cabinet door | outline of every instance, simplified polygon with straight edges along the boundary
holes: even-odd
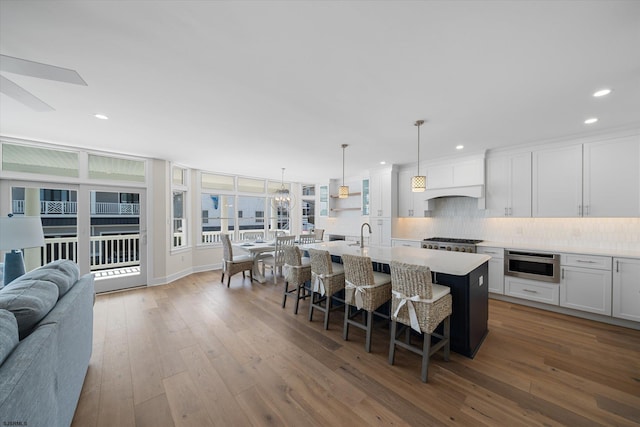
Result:
[[[640,259],[636,259],[614,258],[613,263],[613,316],[619,318],[640,322]]]
[[[640,136],[634,136],[614,140],[584,144],[584,216],[603,217],[636,217],[640,215]]]
[[[561,271],[560,296],[560,306],[604,315],[611,315],[611,301],[612,279],[610,271],[566,266],[562,266]]]
[[[488,290],[493,293],[500,294],[504,294],[504,248],[484,247],[479,247],[477,252],[491,256],[489,261],[488,282]]]
[[[413,193],[411,190],[411,179],[412,175],[410,170],[405,170],[398,173],[398,217],[410,217],[414,216],[414,200]]]
[[[370,181],[370,203],[371,207],[370,212],[370,217],[391,217],[395,212],[396,206],[392,208],[392,198],[396,195],[397,187],[392,193],[393,184],[397,185],[397,178],[394,178],[395,171],[394,173],[391,168],[388,169],[382,169],[371,172]]]
[[[531,153],[527,152],[522,154],[516,155],[509,159],[509,180],[510,184],[509,193],[509,216],[516,217],[531,217],[532,211],[532,176]]]
[[[388,247],[391,246],[391,218],[376,218],[371,221],[372,232],[369,238],[370,245],[375,246],[384,246]]]
[[[564,147],[537,151],[533,153],[533,217],[574,217],[582,215],[582,144]]]
[[[496,217],[508,216],[509,198],[511,182],[509,174],[509,158],[506,156],[487,158],[486,185],[486,212],[487,216]]]

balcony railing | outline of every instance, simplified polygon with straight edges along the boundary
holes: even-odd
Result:
[[[125,235],[103,236],[90,236],[90,270],[94,271],[140,265],[140,248],[139,244],[140,234],[127,234]],[[49,262],[60,259],[68,259],[78,263],[78,253],[77,249],[78,241],[77,237],[66,237],[64,238],[45,238],[45,245],[41,251],[43,265]]]
[[[91,207],[91,214],[96,215],[140,216],[140,205],[136,203],[94,202]],[[40,201],[40,215],[77,215],[77,202],[73,201]],[[14,214],[25,214],[25,200],[13,200],[12,209]]]

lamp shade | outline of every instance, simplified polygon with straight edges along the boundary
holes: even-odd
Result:
[[[42,247],[45,244],[41,220],[40,217],[28,216],[14,216],[12,217],[0,217],[0,249],[5,250],[12,250],[38,247]]]

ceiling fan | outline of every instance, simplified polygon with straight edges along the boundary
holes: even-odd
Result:
[[[87,84],[75,70],[68,69],[55,66],[22,59],[0,54],[0,71],[45,79],[50,80],[87,86]],[[47,111],[54,111],[55,109],[31,93],[12,81],[0,74],[0,92],[20,102],[36,111],[42,112]]]

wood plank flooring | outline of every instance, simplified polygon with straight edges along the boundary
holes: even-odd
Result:
[[[375,326],[370,355],[364,351],[364,332],[351,327],[349,341],[342,340],[342,311],[333,311],[329,331],[324,331],[320,314],[308,322],[308,302],[302,302],[298,316],[293,314],[293,300],[281,309],[283,283],[254,284],[238,275],[232,277],[230,289],[220,283],[220,271],[194,274],[168,285],[102,295],[96,297],[93,354],[74,421],[73,426],[249,426],[278,425],[303,426],[410,425],[517,426],[534,425],[557,426],[640,426],[640,332],[490,299],[488,336],[474,360],[452,353],[449,363],[443,361],[441,353],[433,356],[427,385],[420,381],[420,356],[397,348],[395,366],[387,364],[389,327],[383,321]]]

